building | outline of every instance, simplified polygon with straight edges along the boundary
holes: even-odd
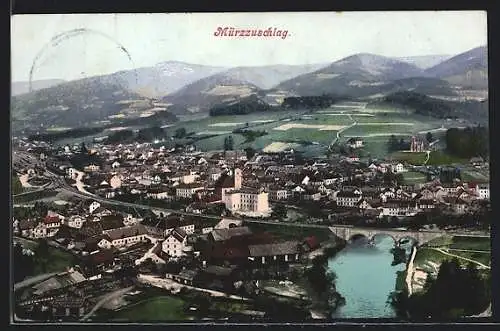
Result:
[[[112,247],[121,247],[131,245],[136,243],[149,241],[145,227],[140,224],[108,230],[103,231],[103,238],[99,241],[98,246],[102,248],[110,249]]]
[[[428,144],[425,140],[415,136],[413,136],[411,137],[410,148],[410,152],[425,152],[428,148]]]
[[[399,163],[391,165],[391,171],[396,174],[399,173],[407,172],[407,170],[402,163]]]
[[[170,232],[166,239],[162,242],[162,251],[172,257],[180,257],[185,255],[186,253],[185,251],[187,247],[187,233],[183,230],[179,228],[175,228],[174,230]]]
[[[204,189],[204,188],[203,184],[199,183],[191,183],[187,184],[181,183],[183,184],[179,184],[176,188],[176,196],[177,198],[186,199],[191,199],[194,194],[198,191]]]
[[[355,137],[357,138],[350,138],[347,142],[347,144],[349,147],[354,149],[363,147],[363,140],[361,138]]]
[[[490,198],[490,187],[489,183],[484,183],[482,184],[477,184],[476,187],[476,191],[479,197],[479,199],[485,200],[489,200]]]
[[[245,189],[234,190],[226,192],[224,198],[223,202],[225,203],[227,209],[231,211],[253,212],[260,213],[266,213],[269,211],[268,194],[262,190],[245,188]]]
[[[101,169],[100,168],[99,166],[94,164],[90,164],[90,165],[84,167],[84,172],[97,172]]]
[[[362,199],[362,195],[356,192],[346,191],[342,191],[337,194],[336,199],[337,206],[342,207],[350,207],[352,208],[357,206],[358,202]]]
[[[262,264],[281,263],[285,262],[286,263],[299,261],[300,255],[300,248],[301,244],[297,241],[289,241],[285,242],[266,244],[250,245],[248,246],[249,252],[249,260]]]
[[[275,186],[269,188],[269,200],[272,201],[281,201],[286,200],[290,197],[289,196],[288,190]]]
[[[233,171],[222,174],[215,184],[215,192],[222,202],[223,201],[226,193],[232,190],[237,190],[241,189],[243,180],[242,175],[242,169],[237,168]]]

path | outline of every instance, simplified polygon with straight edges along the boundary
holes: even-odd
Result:
[[[482,267],[487,269],[491,269],[491,267],[483,264],[475,260],[470,259],[465,257],[449,253],[447,251],[440,248],[430,248],[437,251],[438,251],[443,254],[454,257],[471,262],[476,264]]]
[[[426,165],[429,160],[430,156],[430,151],[428,151],[430,150],[426,151],[426,159],[423,164],[424,165]]]
[[[120,296],[121,296],[130,291],[135,287],[131,286],[126,288],[117,290],[106,295],[96,303],[96,304],[92,309],[91,311],[81,318],[81,321],[84,321],[91,317],[96,311],[108,301]]]
[[[348,126],[344,127],[338,131],[337,130],[336,138],[332,141],[333,142],[329,145],[332,146],[340,139],[340,134],[346,130],[351,128],[358,124],[357,121],[356,121],[353,119],[351,114],[346,115],[348,116],[351,121],[353,121],[353,123]],[[343,111],[340,113],[344,113]]]
[[[490,317],[492,316],[492,312],[491,308],[492,304],[490,303],[487,309],[483,312],[477,315],[469,316],[470,317],[475,318],[479,317],[480,318],[486,317]]]
[[[49,278],[58,274],[57,272],[52,272],[54,273],[47,273],[35,276],[25,279],[22,281],[15,284],[14,285],[14,291],[18,290],[36,283],[41,282]]]
[[[417,252],[417,248],[413,246],[412,250],[412,254],[408,264],[407,271],[406,279],[406,283],[408,291],[408,296],[411,296],[412,294],[412,284],[414,269],[414,260]]]

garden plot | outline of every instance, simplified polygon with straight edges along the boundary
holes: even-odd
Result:
[[[243,125],[245,123],[239,122],[221,122],[223,123],[217,123],[207,125],[210,127],[227,127]]]
[[[200,131],[202,132],[197,132],[196,135],[220,135],[229,134],[232,132],[230,131]]]
[[[321,131],[337,131],[341,130],[345,127],[347,126],[343,125],[317,125],[313,124],[293,123],[287,123],[289,124],[284,124],[278,127],[274,128],[274,130],[283,131],[287,131],[291,129],[313,129]]]
[[[275,153],[284,151],[288,149],[295,149],[301,146],[299,145],[301,144],[294,143],[274,142],[263,148],[263,152],[270,153]]]

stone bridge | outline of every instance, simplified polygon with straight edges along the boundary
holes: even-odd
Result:
[[[363,236],[371,240],[378,235],[386,235],[392,237],[397,245],[402,239],[414,239],[418,246],[422,245],[433,239],[447,235],[454,235],[445,231],[414,231],[391,229],[385,229],[367,228],[348,226],[333,226],[328,228],[337,236],[347,241],[351,240],[356,236]]]

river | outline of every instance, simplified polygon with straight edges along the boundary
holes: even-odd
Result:
[[[389,236],[376,236],[373,245],[369,245],[366,239],[361,239],[349,244],[329,261],[329,268],[337,274],[336,285],[337,290],[346,300],[345,305],[338,308],[332,318],[388,318],[397,317],[390,303],[389,296],[395,290],[397,274],[398,271],[404,271],[407,266],[403,263],[395,266],[391,265],[394,257],[390,250],[394,247],[394,242]],[[405,246],[408,255],[411,250],[410,244]]]

